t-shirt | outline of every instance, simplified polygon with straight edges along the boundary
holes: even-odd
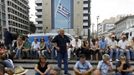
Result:
[[[127,39],[126,41],[119,40],[121,41],[118,42],[118,46],[122,49],[126,49],[126,47],[128,43]]]
[[[78,69],[79,69],[80,72],[83,72],[88,70],[93,67],[92,66],[90,63],[91,62],[85,61],[85,63],[81,63],[80,61],[77,61],[74,67]]]
[[[48,67],[47,67],[49,63],[47,61],[44,67],[41,67],[40,63],[38,61],[38,65],[37,63],[38,67],[38,69],[42,72],[44,73]]]
[[[97,66],[97,70],[98,68],[101,72],[101,75],[108,75],[108,72],[110,68],[109,65],[108,65],[105,63],[104,63],[103,59],[101,62],[100,60]],[[112,65],[112,61],[110,64]]]
[[[109,47],[110,45],[110,48],[115,49],[117,45],[117,41],[115,39],[114,41],[110,40],[108,44]]]
[[[125,70],[129,68],[130,66],[130,65],[126,60],[126,62],[123,66],[123,70]],[[121,61],[118,61],[117,65],[116,66],[116,67],[120,67],[121,65]],[[125,75],[125,72],[121,72],[122,75]]]
[[[23,48],[28,49],[30,49],[30,42],[27,40],[26,40],[23,45]]]
[[[40,44],[41,43],[37,42],[38,43],[32,42],[32,45],[33,49],[38,50],[39,47],[40,49]]]
[[[67,43],[70,43],[70,40],[68,36],[64,35],[64,37],[60,36],[62,35],[59,35],[55,36],[55,37],[52,41],[53,43],[57,43],[57,46],[60,47],[60,52],[67,52]]]

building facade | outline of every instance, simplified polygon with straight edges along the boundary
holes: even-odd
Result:
[[[6,9],[5,11],[6,5],[4,4],[6,4],[5,0],[0,0],[0,39],[4,38],[2,37],[4,33],[2,32],[4,32],[4,28],[6,28]]]
[[[55,32],[60,28],[64,28],[66,32],[73,34],[80,35],[84,35],[88,34],[88,17],[89,13],[88,8],[88,0],[36,0],[36,6],[37,4],[36,8],[37,12],[36,13],[37,19],[36,17],[37,26],[36,24],[37,30],[36,32],[38,32],[39,29],[39,32]],[[84,28],[85,30],[82,29]],[[43,25],[43,29],[42,27]]]
[[[115,32],[118,38],[119,38],[121,33],[126,30],[134,26],[134,16],[129,16],[125,17],[115,23],[116,28],[115,26]]]
[[[88,17],[90,13],[89,12],[89,8],[90,8],[88,4],[89,4],[88,1],[89,0],[83,0],[83,29],[82,34],[85,36],[89,35],[88,34],[88,28],[89,30],[88,24],[89,18]]]
[[[104,35],[104,36],[109,34],[109,32],[112,32],[116,30],[114,30],[115,28],[115,23],[120,20],[121,17],[117,16],[118,17],[112,17],[108,19],[103,20],[103,22],[101,22],[98,26],[98,34],[100,35]]]
[[[9,31],[13,32],[11,33],[17,33],[15,32],[22,33],[28,33],[30,29],[28,28],[30,27],[29,22],[29,9],[28,2],[29,4],[28,0],[5,0],[6,2],[6,21],[7,25],[6,23],[6,28],[10,30]]]
[[[43,29],[44,31],[43,26],[43,21],[42,14],[43,16],[42,11],[42,6],[43,2],[42,4],[43,1],[41,0],[37,0],[35,1],[36,5],[35,10],[36,8],[36,13],[35,13],[37,18],[36,19],[36,24],[37,22],[36,27],[36,33],[43,33],[44,32]]]

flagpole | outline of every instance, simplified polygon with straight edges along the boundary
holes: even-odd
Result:
[[[68,32],[69,34],[70,22],[70,17],[69,15],[68,22]],[[70,4],[70,0],[68,0],[69,2],[69,6],[70,10],[69,11],[71,10],[70,6],[71,8]]]
[[[69,16],[68,23],[68,32],[69,34],[69,30],[70,26],[69,28],[70,22],[70,18]]]

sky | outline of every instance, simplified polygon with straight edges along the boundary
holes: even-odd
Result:
[[[107,19],[111,17],[113,17],[119,15],[134,14],[134,0],[91,0],[91,22],[95,24],[97,23],[97,16],[99,16],[99,17],[98,21],[101,22],[105,19]],[[35,0],[29,0],[30,12],[30,20],[35,22],[35,17],[36,19],[35,15],[35,11],[36,13],[35,8]]]

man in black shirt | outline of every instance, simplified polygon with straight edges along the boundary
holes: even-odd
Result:
[[[132,73],[131,73],[133,69],[132,68],[128,61],[127,61],[125,56],[123,54],[120,58],[120,61],[117,63],[116,68],[117,66],[117,71],[116,75],[132,75]]]
[[[56,36],[55,37],[52,41],[54,44],[55,42],[55,47],[57,51],[57,57],[58,63],[58,67],[61,68],[62,60],[64,61],[64,74],[69,75],[68,70],[68,55],[67,50],[68,46],[70,46],[69,42],[70,44],[70,41],[69,36],[68,38],[65,34],[64,36],[64,31],[65,30],[61,29],[59,30],[59,34]]]

